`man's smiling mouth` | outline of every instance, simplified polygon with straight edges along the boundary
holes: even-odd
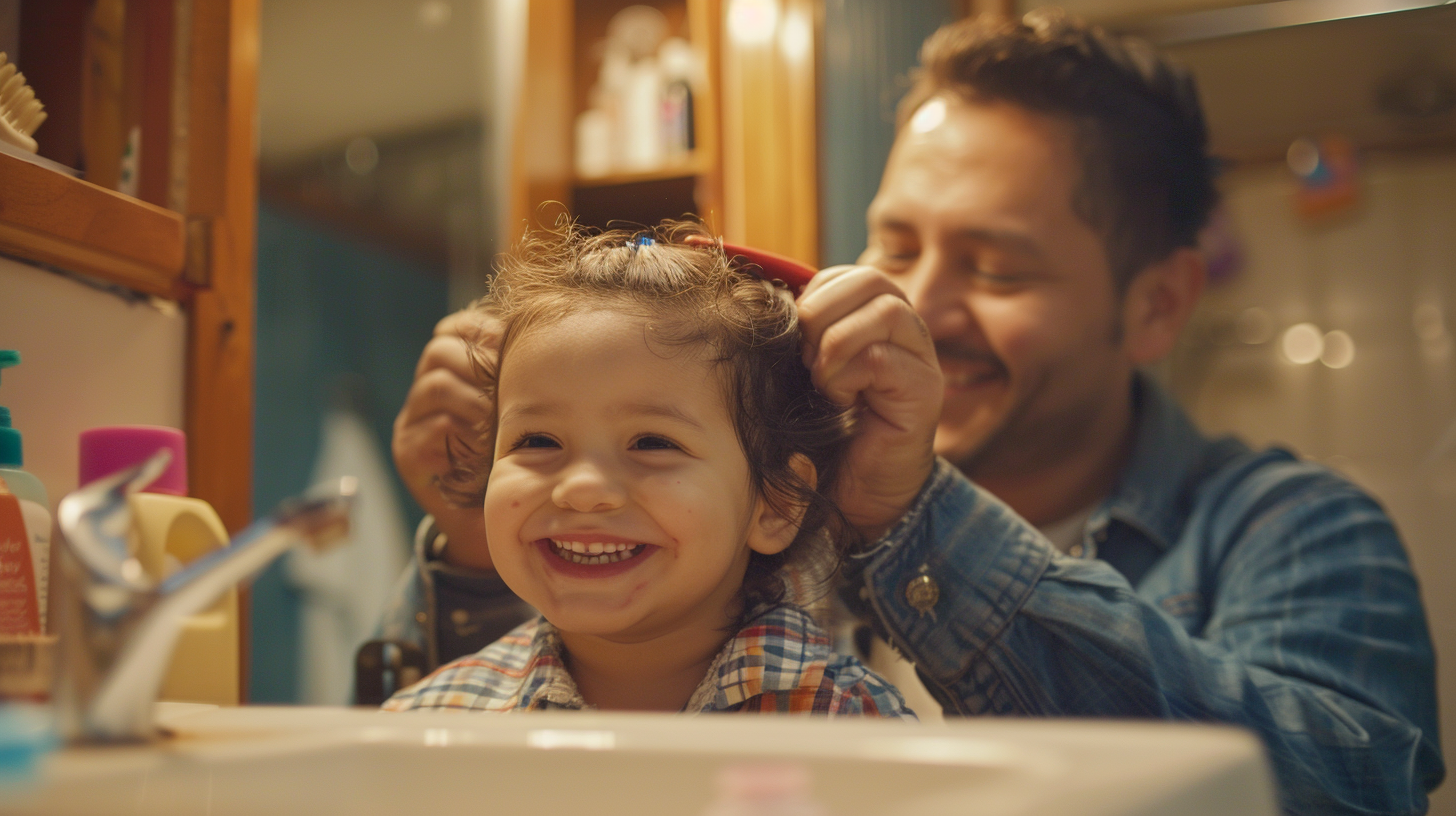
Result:
[[[969,371],[943,372],[944,382],[948,387],[959,388],[971,388],[995,381],[1000,380],[1002,376],[1001,372],[994,370],[983,370],[979,371]]]
[[[549,539],[551,553],[564,560],[585,566],[612,564],[630,559],[645,551],[646,545],[642,544],[585,542]]]

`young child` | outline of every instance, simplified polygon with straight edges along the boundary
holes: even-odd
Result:
[[[697,224],[665,222],[650,236],[617,232],[589,235],[574,227],[528,239],[503,266],[481,306],[504,322],[499,354],[487,378],[497,415],[485,444],[494,448],[483,498],[490,559],[507,585],[542,614],[473,656],[457,660],[385,702],[386,710],[427,709],[517,710],[570,709],[781,712],[914,718],[897,689],[853,658],[832,653],[828,637],[795,602],[826,586],[854,533],[829,499],[848,438],[847,414],[816,391],[803,364],[795,306],[788,292],[731,266],[719,247],[683,243],[705,233]]]

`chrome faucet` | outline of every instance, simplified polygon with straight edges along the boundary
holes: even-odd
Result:
[[[255,573],[297,543],[322,547],[345,536],[356,482],[348,477],[280,505],[272,514],[239,533],[228,546],[204,554],[163,580],[151,579],[128,547],[130,515],[127,497],[149,485],[164,471],[171,454],[162,450],[142,464],[90,484],[64,497],[57,510],[63,540],[56,591],[56,626],[60,639],[54,698],[60,729],[67,739],[93,741],[138,741],[157,736],[153,710],[170,657],[186,618],[207,608],[232,586]]]

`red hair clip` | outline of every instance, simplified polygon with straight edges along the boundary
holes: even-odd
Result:
[[[782,282],[796,295],[800,294],[818,270],[798,261],[759,249],[714,240],[706,236],[693,235],[687,238],[685,243],[696,246],[720,245],[730,262],[749,270],[765,280]]]

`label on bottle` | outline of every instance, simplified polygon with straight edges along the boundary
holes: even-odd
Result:
[[[21,500],[10,491],[4,480],[0,477],[0,635],[40,635],[42,628],[32,545]],[[49,539],[49,525],[47,520],[45,537]]]
[[[36,589],[38,611],[41,631],[47,632],[48,583],[50,575],[50,551],[52,527],[52,519],[49,510],[41,504],[21,498],[19,502],[30,545]]]

